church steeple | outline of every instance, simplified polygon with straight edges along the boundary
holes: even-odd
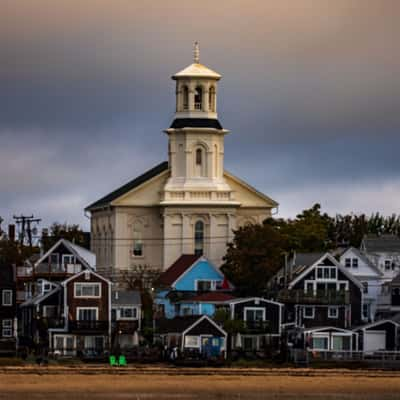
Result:
[[[210,119],[214,120],[211,124],[215,126],[215,120],[217,120],[217,83],[220,79],[221,75],[205,66],[200,63],[200,54],[199,43],[195,42],[193,51],[194,57],[194,63],[172,76],[176,83],[176,106],[175,119]]]
[[[162,204],[171,204],[175,202],[195,204],[197,201],[215,203],[233,204],[233,192],[225,180],[224,175],[224,137],[228,130],[223,129],[218,120],[216,107],[217,99],[217,85],[221,75],[200,63],[200,56],[199,43],[195,42],[193,51],[194,63],[179,72],[172,77],[176,82],[176,109],[174,121],[166,132],[169,138],[169,163],[171,174],[164,188],[164,199]]]

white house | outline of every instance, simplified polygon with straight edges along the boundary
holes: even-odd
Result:
[[[357,249],[353,247],[349,247],[340,257],[340,262],[346,269],[348,271],[361,282],[363,286],[362,305],[362,318],[366,321],[374,321],[379,297],[381,293],[381,286],[384,280],[383,272],[377,267],[362,253]]]

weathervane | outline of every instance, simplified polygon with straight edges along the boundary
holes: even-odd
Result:
[[[195,64],[199,64],[200,56],[200,54],[199,45],[197,41],[194,44],[194,62]]]

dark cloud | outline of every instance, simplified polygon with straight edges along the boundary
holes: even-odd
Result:
[[[319,200],[332,212],[345,210],[397,212],[397,204],[390,199],[400,196],[399,181],[400,163],[396,154],[400,144],[400,85],[398,77],[400,62],[397,39],[400,35],[398,2],[389,0],[366,5],[364,1],[272,1],[208,1],[186,4],[177,1],[159,2],[151,6],[146,2],[105,1],[101,0],[69,1],[28,0],[22,5],[14,1],[2,0],[0,20],[0,182],[0,215],[8,218],[14,212],[34,212],[47,220],[67,220],[87,224],[83,211],[84,206],[167,157],[166,136],[161,132],[172,122],[174,103],[174,85],[169,76],[191,62],[192,41],[200,40],[202,62],[223,74],[219,95],[220,121],[233,133],[226,138],[226,167],[281,203],[281,213],[294,215],[302,207]]]

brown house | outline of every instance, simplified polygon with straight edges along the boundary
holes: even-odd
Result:
[[[69,278],[61,283],[63,291],[64,299],[63,313],[65,317],[65,326],[61,329],[49,329],[50,343],[50,351],[59,355],[74,355],[93,356],[100,355],[110,347],[111,327],[111,282],[95,272],[91,270],[85,270]]]

